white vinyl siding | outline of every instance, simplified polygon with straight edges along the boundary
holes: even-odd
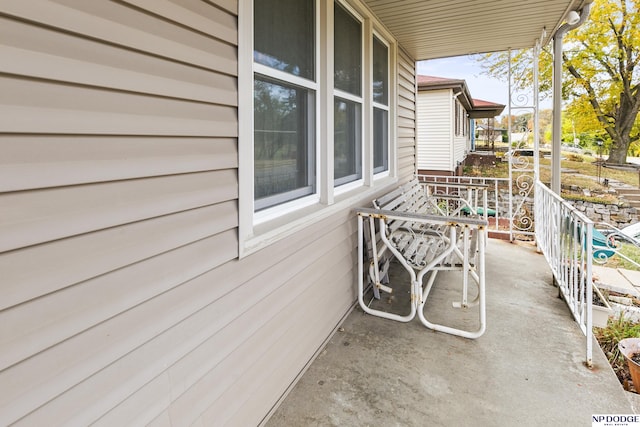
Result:
[[[396,133],[398,155],[397,166],[398,175],[401,181],[409,179],[416,173],[416,80],[415,63],[407,53],[400,48],[397,55],[398,64],[397,69],[397,129]]]
[[[123,425],[146,424],[168,409],[202,375],[192,365],[178,377],[172,374],[180,362],[224,326],[203,328],[203,314],[217,303],[216,317],[238,317],[222,297],[233,289],[221,291],[219,271],[238,256],[237,159],[237,3],[129,1],[119,2],[38,1],[34,2],[8,1],[1,5],[0,87],[0,269],[0,385],[0,424],[32,425],[87,424]]]
[[[0,52],[6,60],[0,62],[0,260],[0,425],[254,425],[260,423],[318,352],[355,302],[356,232],[353,208],[371,203],[371,192],[338,206],[332,214],[302,226],[285,238],[238,260],[239,176],[238,153],[238,2],[225,0],[87,2],[67,0],[12,1],[0,5]],[[391,110],[392,168],[401,180],[408,180],[415,172],[415,61],[399,48],[390,51],[396,109]],[[382,194],[398,184],[390,178],[374,190]]]
[[[418,119],[417,126],[418,140],[417,147],[418,169],[445,171],[452,171],[454,133],[453,112],[453,95],[451,89],[444,89],[418,92]]]
[[[468,144],[469,140],[468,136],[461,135],[454,138],[453,149],[453,156],[451,164],[452,168],[453,171],[458,164],[463,162],[466,156],[466,151]]]

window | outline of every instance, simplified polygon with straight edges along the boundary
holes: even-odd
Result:
[[[459,106],[458,102],[454,99],[454,135],[459,135]]]
[[[466,136],[466,120],[467,122],[466,115],[466,111],[464,107],[460,103],[460,133],[462,136]]]
[[[361,124],[360,106],[358,103],[335,97],[334,114],[334,176],[335,184],[338,185],[358,179],[362,177],[361,163],[362,165]]]
[[[313,0],[261,0],[254,3],[254,68],[256,72],[254,78],[254,188],[255,211],[314,193],[316,184],[315,161],[315,8]]]
[[[239,169],[239,224],[240,256],[244,256],[298,231],[312,222],[332,215],[376,193],[378,187],[396,181],[394,152],[396,65],[397,50],[392,38],[362,0],[247,0],[238,3],[238,61]]]
[[[373,167],[374,173],[378,173],[388,170],[389,166],[388,162],[389,144],[389,128],[388,124],[389,120],[389,60],[388,47],[380,40],[375,36],[373,36],[373,155]]]
[[[343,7],[337,2],[334,8],[334,151],[334,182],[336,186],[357,180],[362,178],[362,50],[362,24]]]
[[[256,210],[313,193],[315,189],[314,161],[315,155],[313,120],[314,100],[313,91],[269,79],[256,75],[254,83],[254,193]]]
[[[465,136],[469,135],[469,120],[465,109],[463,105],[457,100],[455,100],[455,119],[454,117],[455,125],[455,136]]]
[[[261,0],[255,1],[254,10],[254,61],[269,67],[311,80],[315,78],[315,9],[313,0]]]

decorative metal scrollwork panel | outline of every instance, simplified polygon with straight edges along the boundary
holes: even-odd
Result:
[[[508,136],[509,144],[508,150],[510,193],[512,197],[510,205],[510,214],[512,234],[512,238],[524,240],[530,240],[535,233],[534,204],[534,191],[537,174],[537,168],[538,144],[535,140],[538,134],[537,127],[538,110],[537,99],[537,84],[531,85],[525,84],[512,74],[510,66],[509,75]],[[537,68],[537,48],[531,51],[531,63]],[[510,64],[512,59],[510,51]]]

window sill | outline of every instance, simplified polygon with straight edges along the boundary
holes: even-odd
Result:
[[[374,197],[387,187],[397,184],[398,178],[386,176],[375,180],[375,185],[371,187],[359,187],[337,195],[333,204],[328,206],[316,203],[301,208],[283,215],[276,218],[253,226],[253,235],[240,242],[240,258],[245,257],[279,241],[303,230],[312,224],[329,217],[345,209],[352,209],[358,206],[370,203]]]

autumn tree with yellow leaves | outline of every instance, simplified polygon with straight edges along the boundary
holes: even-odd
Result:
[[[576,123],[593,129],[594,125],[600,127],[600,133],[607,142],[609,150],[608,163],[625,163],[627,154],[631,145],[640,143],[640,121],[638,115],[640,107],[640,0],[594,0],[589,18],[583,25],[569,32],[564,36],[563,63],[564,72],[563,85],[563,95],[569,103],[568,109]],[[480,59],[486,74],[504,79],[508,65],[508,56],[505,52],[482,55]],[[530,55],[517,51],[512,57],[512,72],[520,83],[530,84],[532,79]],[[552,55],[547,47],[540,55],[540,67],[541,91],[551,90]]]

